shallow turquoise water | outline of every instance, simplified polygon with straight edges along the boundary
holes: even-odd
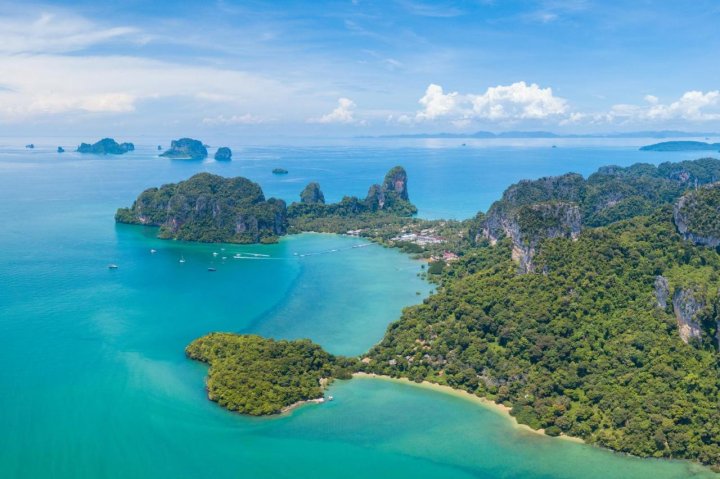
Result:
[[[262,478],[345,477],[508,477],[680,477],[707,473],[686,464],[635,459],[516,430],[504,417],[462,399],[406,385],[368,379],[335,383],[332,403],[301,408],[289,416],[270,419],[245,418],[222,410],[206,399],[203,387],[204,366],[184,359],[183,348],[192,339],[213,330],[252,332],[275,337],[310,337],[334,353],[359,354],[375,343],[404,306],[419,301],[432,288],[417,278],[420,266],[396,251],[373,246],[357,248],[364,241],[329,235],[299,235],[270,246],[199,245],[156,240],[151,229],[114,225],[112,217],[116,206],[129,204],[142,188],[187,177],[197,171],[245,175],[262,183],[267,193],[292,199],[308,179],[320,180],[330,200],[346,192],[360,195],[391,166],[403,163],[409,171],[411,194],[425,216],[467,216],[487,206],[513,180],[573,170],[587,173],[600,164],[676,158],[665,155],[648,157],[629,148],[510,148],[459,148],[455,145],[236,148],[237,160],[230,164],[175,162],[157,159],[148,147],[124,158],[87,159],[68,153],[59,158],[52,145],[32,151],[0,146],[0,358],[5,366],[0,374],[0,476],[25,478],[232,477]],[[281,178],[269,174],[274,166],[287,166],[291,174]],[[268,255],[242,260],[231,259],[235,252]],[[108,271],[107,263],[118,263],[119,270]]]

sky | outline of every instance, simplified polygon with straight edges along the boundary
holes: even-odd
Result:
[[[690,131],[720,131],[720,3],[716,0],[638,0],[621,2],[610,0],[501,0],[439,1],[417,0],[257,1],[203,0],[7,2],[0,1],[0,134],[170,134],[191,136],[205,132],[246,135],[345,136],[441,132],[545,130],[563,133],[587,133],[671,129]]]

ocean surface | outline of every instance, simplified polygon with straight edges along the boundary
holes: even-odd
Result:
[[[345,193],[364,196],[371,183],[380,181],[389,168],[400,163],[408,170],[410,196],[424,218],[467,218],[488,207],[509,184],[518,180],[573,171],[587,175],[602,165],[694,159],[702,154],[641,152],[636,148],[653,140],[535,140],[508,142],[445,140],[340,140],[289,145],[251,146],[230,143],[235,159],[231,163],[176,161],[157,158],[157,139],[136,140],[137,151],[117,158],[54,153],[59,144],[69,150],[83,139],[35,139],[35,150],[23,149],[27,139],[0,138],[0,361],[0,477],[7,478],[444,478],[655,478],[715,477],[707,470],[687,463],[632,458],[580,444],[540,436],[517,428],[503,415],[464,399],[411,385],[366,378],[335,382],[330,392],[336,400],[322,405],[307,405],[287,415],[273,418],[249,418],[225,411],[206,399],[203,382],[207,367],[184,358],[183,348],[195,338],[212,331],[255,333],[278,338],[309,337],[335,354],[360,354],[380,340],[387,325],[398,318],[403,307],[420,302],[433,288],[419,278],[420,264],[397,252],[355,238],[315,234],[291,236],[272,246],[204,245],[154,239],[154,229],[113,224],[115,208],[129,205],[144,188],[184,179],[198,171],[245,176],[260,183],[267,195],[293,201],[308,181],[319,181],[328,201],[339,200]],[[270,174],[276,166],[290,170],[285,177]]]

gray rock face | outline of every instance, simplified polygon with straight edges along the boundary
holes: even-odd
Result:
[[[311,182],[303,190],[300,195],[301,199],[301,203],[306,204],[325,204],[325,200],[324,195],[320,188],[320,185],[316,182]]]
[[[692,338],[699,339],[703,336],[700,322],[698,320],[698,314],[705,309],[706,305],[704,301],[697,299],[696,295],[693,290],[685,289],[678,289],[673,296],[673,307],[677,321],[680,338],[687,344]]]
[[[513,246],[513,257],[518,263],[520,273],[528,273],[535,269],[532,261],[540,242],[545,239],[562,237],[572,239],[576,239],[582,228],[581,213],[578,205],[574,203],[562,202],[530,204],[510,211],[499,208],[493,209],[488,213],[481,231],[481,235],[493,242],[505,236],[511,239]]]
[[[656,277],[654,285],[655,289],[656,303],[658,308],[665,309],[667,306],[667,301],[670,295],[669,284],[666,278],[660,275]]]

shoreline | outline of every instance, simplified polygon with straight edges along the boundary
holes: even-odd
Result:
[[[395,378],[388,376],[362,372],[357,372],[353,374],[353,379],[377,379],[381,380],[401,383],[426,389],[450,395],[471,401],[497,414],[503,416],[511,422],[514,429],[550,438],[555,438],[570,442],[581,444],[585,444],[584,440],[580,438],[562,434],[558,436],[550,436],[546,434],[543,429],[534,429],[527,425],[518,423],[515,417],[510,414],[511,408],[500,403],[494,402],[486,398],[480,397],[466,391],[455,389],[449,386],[439,384],[426,381],[419,383],[412,381],[407,378]]]

